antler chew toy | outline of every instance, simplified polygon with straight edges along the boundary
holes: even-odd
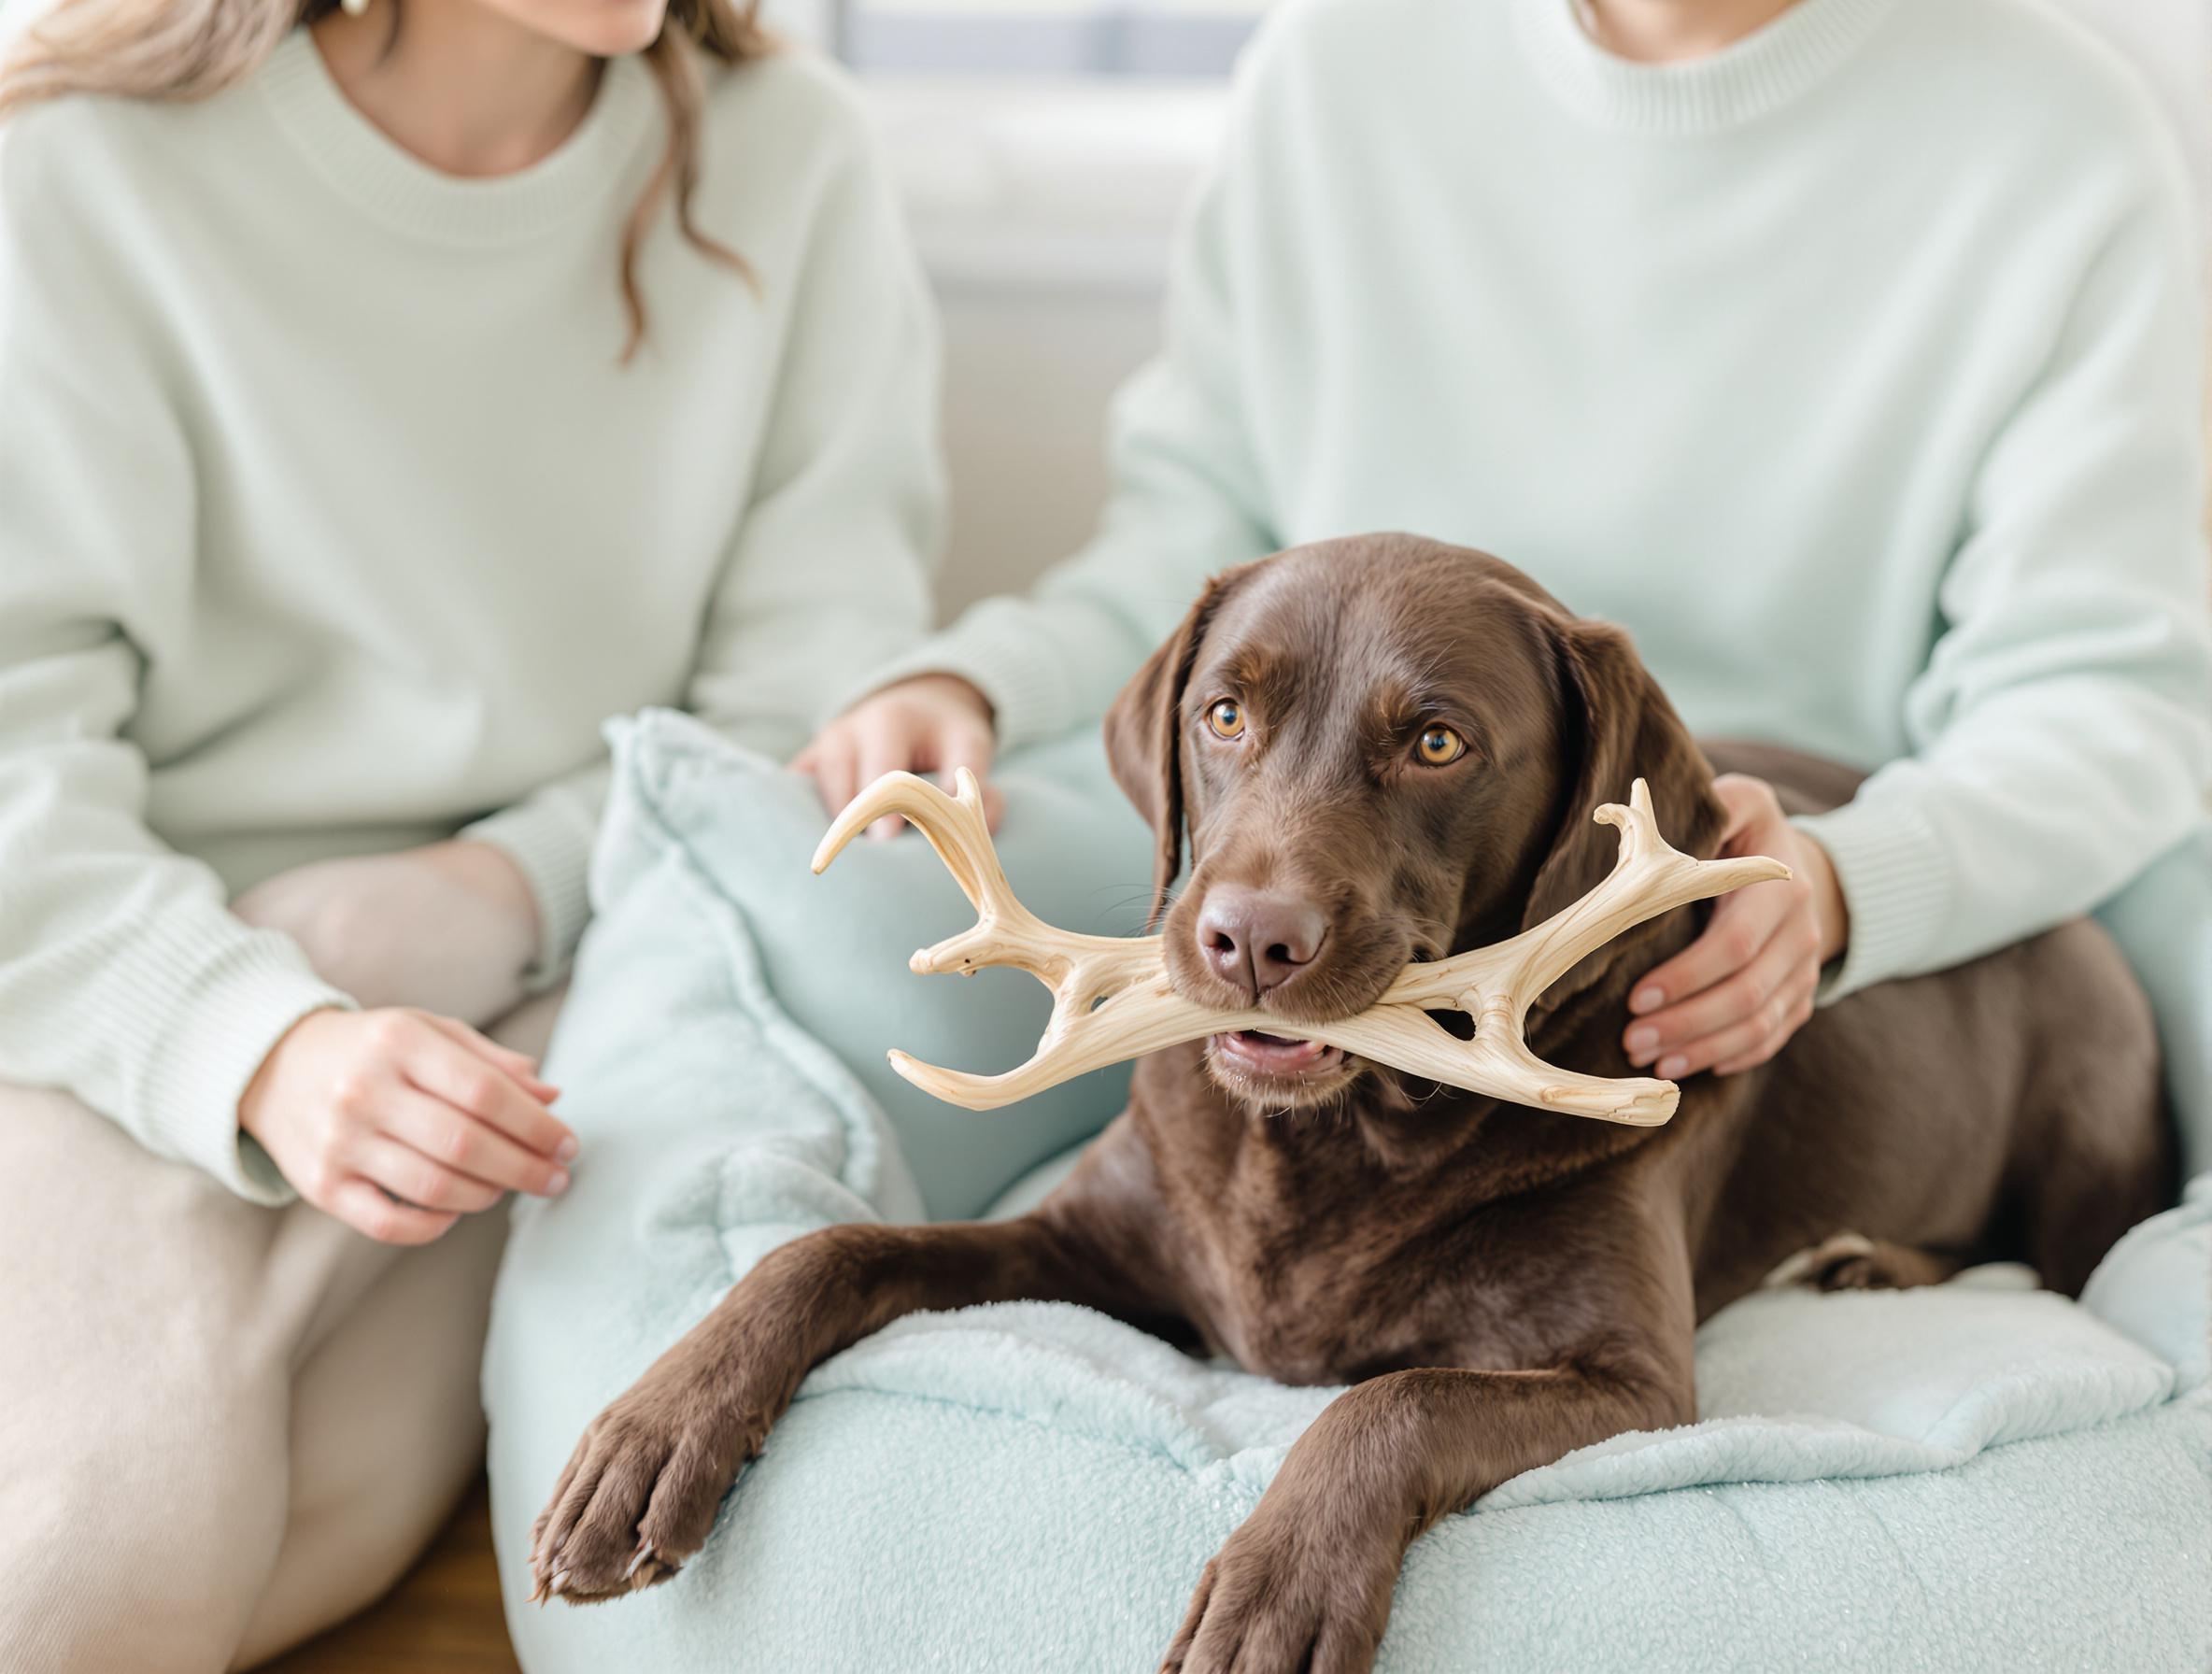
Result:
[[[1181,998],[1169,983],[1162,937],[1117,938],[1073,933],[1045,925],[1016,901],[988,836],[978,782],[961,768],[954,797],[911,773],[889,773],[867,787],[832,824],[812,859],[818,875],[866,826],[886,815],[901,815],[923,832],[979,914],[976,926],[912,956],[910,969],[927,974],[1007,965],[1030,972],[1054,991],[1053,1012],[1034,1055],[1015,1069],[989,1077],[939,1068],[894,1049],[887,1057],[898,1074],[938,1099],[976,1111],[1004,1106],[1095,1069],[1216,1033],[1254,1029],[1283,1038],[1310,1040],[1462,1089],[1534,1107],[1636,1126],[1663,1125],[1676,1110],[1680,1091],[1672,1082],[1644,1077],[1610,1079],[1564,1071],[1535,1057],[1523,1036],[1529,1005],[1557,978],[1624,930],[1674,908],[1750,884],[1790,876],[1783,863],[1762,856],[1702,862],[1669,846],[1658,833],[1646,783],[1635,780],[1628,805],[1601,805],[1594,817],[1620,829],[1622,844],[1614,868],[1593,891],[1555,915],[1505,941],[1431,962],[1409,964],[1376,1003],[1355,1015],[1325,1023],[1297,1024],[1266,1010],[1217,1011]],[[1459,1010],[1476,1020],[1472,1039],[1460,1040],[1425,1014],[1440,1009]]]

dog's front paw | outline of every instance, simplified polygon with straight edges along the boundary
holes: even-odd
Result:
[[[590,1423],[533,1528],[531,1562],[537,1603],[555,1596],[577,1603],[619,1596],[668,1579],[706,1542],[719,1505],[744,1463],[757,1454],[768,1427],[766,1420],[750,1421],[701,1378],[654,1369]]]
[[[1185,1618],[1160,1667],[1166,1674],[1366,1674],[1371,1667],[1387,1621],[1402,1553],[1386,1540],[1354,1537],[1340,1528],[1333,1539],[1327,1520],[1272,1515],[1264,1501],[1206,1568]]]

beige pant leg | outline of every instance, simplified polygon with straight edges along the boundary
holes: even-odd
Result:
[[[0,1667],[14,1674],[213,1674],[228,1666],[277,1557],[288,1505],[286,1449],[292,1369],[302,1345],[366,1290],[392,1256],[305,1206],[276,1212],[247,1204],[195,1170],[154,1157],[109,1123],[65,1096],[0,1088]]]
[[[475,1216],[432,1247],[405,1253],[364,1240],[305,1204],[274,1212],[244,1203],[200,1171],[154,1157],[108,1122],[64,1096],[0,1087],[0,1671],[24,1674],[220,1674],[249,1642],[264,1656],[365,1603],[420,1551],[475,1465],[482,1429],[476,1381],[485,1313],[504,1216]],[[513,1034],[547,1029],[554,1001],[518,1013]]]
[[[507,1222],[501,1210],[465,1218],[434,1245],[403,1254],[302,1365],[293,1388],[289,1513],[276,1567],[237,1651],[239,1667],[264,1660],[372,1603],[394,1583],[439,1530],[481,1463],[485,1426],[480,1397],[480,1365],[491,1290]],[[530,1002],[489,1032],[533,1057],[543,1052],[561,997],[556,993]]]
[[[368,1606],[389,1590],[438,1532],[481,1464],[485,1429],[479,1389],[479,1369],[492,1282],[505,1232],[504,1213],[468,1215],[435,1244],[404,1254],[304,1365],[293,1386],[287,1517],[274,1570],[237,1646],[235,1667],[252,1667]]]

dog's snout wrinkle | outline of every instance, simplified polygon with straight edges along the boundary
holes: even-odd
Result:
[[[1316,905],[1284,894],[1227,884],[1211,889],[1195,930],[1201,957],[1214,973],[1255,1002],[1312,963],[1327,937],[1328,920]]]

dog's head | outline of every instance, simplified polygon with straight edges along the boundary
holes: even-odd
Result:
[[[1156,883],[1164,904],[1188,833],[1191,871],[1164,924],[1170,977],[1185,999],[1218,1008],[1260,1007],[1291,1021],[1317,1022],[1354,1014],[1375,1001],[1406,963],[1482,944],[1549,916],[1595,886],[1613,862],[1616,835],[1591,819],[1597,804],[1624,799],[1634,776],[1649,779],[1662,827],[1680,848],[1709,855],[1721,825],[1708,766],[1620,630],[1575,618],[1519,571],[1484,554],[1405,536],[1372,536],[1302,546],[1220,576],[1120,695],[1106,723],[1115,778],[1159,834]],[[1343,1090],[1366,1067],[1339,1051],[1250,1031],[1208,1042],[1209,1069],[1226,1090],[1263,1109],[1323,1102]],[[1548,1000],[1586,987],[1634,946],[1626,941],[1591,957]]]

